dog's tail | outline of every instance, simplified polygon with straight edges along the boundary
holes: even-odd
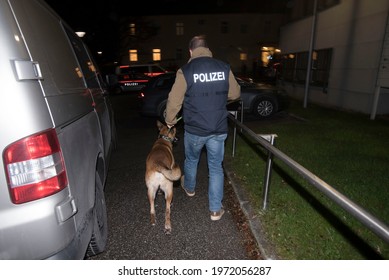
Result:
[[[171,181],[176,181],[180,179],[181,175],[181,171],[180,167],[176,164],[175,163],[171,170],[167,167],[166,166],[157,164],[156,166],[156,170],[161,173],[168,179]]]

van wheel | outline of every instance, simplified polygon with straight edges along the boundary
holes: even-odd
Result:
[[[96,171],[95,180],[96,184],[95,191],[95,205],[93,211],[93,216],[94,226],[91,240],[89,244],[87,249],[86,256],[89,257],[96,255],[104,251],[107,241],[108,230],[107,219],[107,212],[104,192],[102,183],[100,177]]]

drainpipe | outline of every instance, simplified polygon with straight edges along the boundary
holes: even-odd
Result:
[[[307,106],[308,97],[310,80],[312,67],[312,60],[313,48],[315,36],[316,19],[317,13],[317,0],[314,0],[314,4],[312,22],[311,37],[309,49],[308,63],[307,68],[307,72],[305,86],[304,102],[304,106],[302,107],[306,108]]]
[[[373,102],[370,117],[371,120],[375,120],[378,104],[381,89],[380,74],[384,71],[389,71],[384,69],[386,67],[382,64],[386,61],[386,58],[382,58],[384,57],[384,50],[386,43],[385,34],[387,34],[389,26],[389,12],[387,18],[387,23],[385,29],[385,31],[383,37],[383,41],[381,50],[380,63],[378,68],[376,81],[376,85],[373,97]]]

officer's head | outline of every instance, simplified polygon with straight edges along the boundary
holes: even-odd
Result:
[[[199,47],[203,47],[208,48],[208,45],[206,40],[205,35],[199,35],[192,38],[189,43],[189,48],[190,52],[194,51],[195,49]]]

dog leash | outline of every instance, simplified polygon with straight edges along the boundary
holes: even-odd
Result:
[[[178,140],[175,136],[174,139],[172,139],[167,136],[162,135],[161,137],[164,139],[173,143],[173,142],[177,142]],[[176,123],[182,119],[182,116],[180,116],[176,121]],[[173,126],[169,128],[168,129],[168,134],[169,134],[171,130],[174,126]]]
[[[176,118],[176,123],[182,119],[182,116],[180,116],[177,120]],[[170,133],[171,129],[175,126],[171,126],[168,130],[168,133]]]

